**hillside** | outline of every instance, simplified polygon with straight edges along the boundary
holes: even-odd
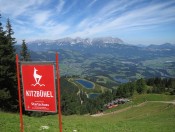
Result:
[[[140,103],[137,104],[137,107],[134,106],[129,109],[118,112],[113,112],[110,114],[104,116],[94,117],[87,115],[81,116],[77,115],[67,116],[63,116],[63,132],[70,132],[77,129],[77,132],[87,132],[92,131],[90,132],[119,131],[124,132],[129,131],[140,132],[141,129],[144,132],[152,131],[155,132],[159,132],[160,130],[163,132],[173,132],[175,129],[174,124],[175,120],[174,116],[175,112],[175,105],[167,103],[159,102],[147,102],[143,105],[139,105]],[[58,115],[50,115],[48,116],[44,116],[39,118],[37,117],[33,117],[23,116],[24,120],[24,128],[26,132],[34,132],[44,130],[42,131],[47,131],[54,132],[59,131],[58,124]],[[19,131],[19,115],[17,114],[8,113],[0,112],[1,116],[0,121],[0,128],[2,132],[10,131],[11,132],[15,132]],[[135,96],[134,98],[141,101],[143,98],[147,98],[151,101],[153,97],[157,97],[159,101],[170,100],[175,99],[175,96],[161,95],[146,95],[142,96]],[[121,108],[120,110],[125,109],[131,106],[126,106],[125,108]],[[156,98],[152,100],[155,101]]]

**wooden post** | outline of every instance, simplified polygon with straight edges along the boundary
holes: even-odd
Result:
[[[20,132],[23,132],[24,130],[23,126],[23,122],[22,109],[22,105],[21,96],[21,92],[20,79],[19,65],[18,55],[16,53],[16,67],[17,73],[18,87],[18,99],[19,103],[20,117]]]
[[[62,132],[62,119],[61,114],[62,116],[61,109],[61,96],[60,98],[61,93],[59,92],[61,92],[60,87],[60,77],[59,66],[59,62],[58,53],[56,53],[56,70],[57,80],[58,94],[58,112],[59,124],[60,132]]]

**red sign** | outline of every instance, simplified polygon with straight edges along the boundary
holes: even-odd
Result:
[[[54,65],[52,64],[22,64],[21,67],[22,72],[23,90],[24,98],[25,110],[32,111],[53,112],[56,112],[57,110],[56,101],[55,82]]]

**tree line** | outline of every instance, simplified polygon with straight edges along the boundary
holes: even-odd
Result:
[[[142,78],[135,81],[122,84],[117,87],[117,89],[110,88],[112,92],[109,91],[101,94],[95,98],[87,98],[86,94],[82,91],[81,94],[81,98],[83,101],[82,105],[81,102],[77,93],[79,89],[74,85],[70,82],[69,83],[68,78],[62,76],[61,81],[61,91],[62,97],[61,95],[62,109],[62,113],[66,115],[77,114],[85,114],[89,113],[90,114],[94,114],[100,111],[106,110],[106,106],[105,108],[104,105],[118,98],[128,98],[132,97],[135,93],[140,94],[148,94],[153,93],[162,94],[166,94],[175,95],[175,79],[173,78],[154,78],[144,79]]]

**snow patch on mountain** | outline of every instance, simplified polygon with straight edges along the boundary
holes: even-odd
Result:
[[[87,45],[94,45],[98,44],[99,45],[114,44],[116,43],[117,44],[124,44],[123,40],[119,39],[120,38],[106,37],[96,38],[92,39],[88,38],[82,38],[78,37],[73,39],[74,38],[67,37],[65,38],[54,40],[37,40],[29,42],[28,43],[28,44],[32,44],[34,43],[39,45],[43,44],[47,44],[47,45],[51,44],[64,45],[69,45],[67,44],[72,45],[78,44]]]

